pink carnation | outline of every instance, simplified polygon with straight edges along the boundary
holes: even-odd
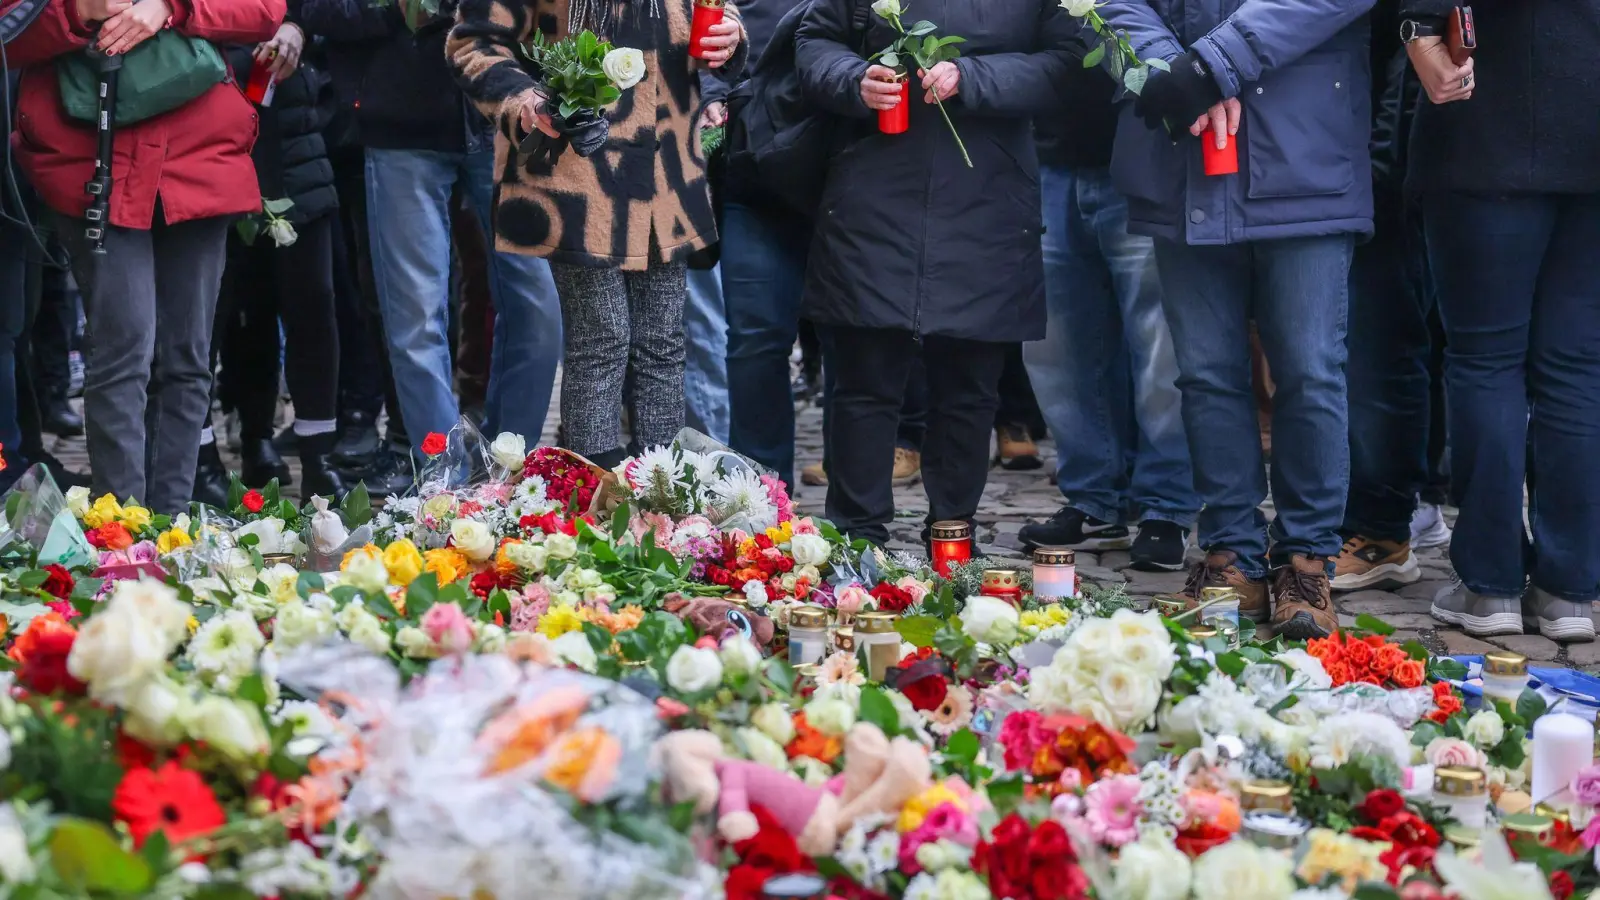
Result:
[[[815,535],[820,535],[820,530],[811,517],[804,517],[793,520],[792,533],[798,535],[804,534]]]
[[[524,586],[520,594],[511,594],[510,601],[512,609],[511,630],[521,632],[532,631],[539,619],[548,611],[551,601],[550,593],[541,583],[531,582]]]
[[[1573,779],[1570,786],[1572,792],[1579,803],[1591,807],[1600,806],[1600,766],[1592,766],[1580,771]]]
[[[999,739],[1005,751],[1004,758],[1007,769],[1013,771],[1028,768],[1038,750],[1055,739],[1056,733],[1044,724],[1043,716],[1034,710],[1020,710],[1011,713],[1004,718]]]
[[[464,652],[471,648],[473,633],[471,624],[458,604],[454,602],[434,604],[422,617],[420,625],[424,632],[446,653],[452,654]]]
[[[968,813],[951,803],[943,803],[928,813],[920,826],[902,837],[899,854],[900,871],[913,876],[922,870],[915,857],[916,852],[923,844],[945,839],[969,847],[975,847],[980,837],[976,820]]]
[[[794,518],[792,501],[783,482],[775,476],[770,474],[761,475],[760,481],[766,488],[769,500],[777,510],[777,521],[781,524]]]

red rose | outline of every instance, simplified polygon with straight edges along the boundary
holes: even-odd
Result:
[[[1402,811],[1384,819],[1379,826],[1396,844],[1404,846],[1415,846],[1436,847],[1439,843],[1439,835],[1434,828],[1414,813]]]
[[[421,450],[427,456],[436,456],[444,452],[447,447],[448,442],[445,435],[437,432],[429,432],[422,443]]]
[[[1575,884],[1569,873],[1563,870],[1555,872],[1550,878],[1549,883],[1550,890],[1555,900],[1568,900],[1575,891]]]
[[[1371,790],[1358,808],[1361,815],[1372,823],[1377,823],[1405,809],[1405,801],[1397,791],[1386,789]]]
[[[1433,847],[1419,846],[1405,847],[1395,844],[1381,854],[1378,861],[1387,867],[1386,878],[1390,884],[1397,885],[1405,875],[1408,868],[1414,869],[1420,872],[1431,872],[1436,851]]]
[[[502,586],[497,572],[491,568],[480,572],[473,576],[469,585],[472,592],[480,598],[487,598],[492,591]]]
[[[774,546],[772,540],[764,534],[757,534],[753,539],[756,546],[762,550],[770,549]]]
[[[900,684],[897,688],[911,703],[914,709],[921,711],[928,711],[936,709],[944,702],[948,692],[948,684],[942,676],[931,675],[906,684]]]
[[[1351,838],[1377,843],[1390,843],[1392,839],[1388,834],[1378,827],[1366,825],[1352,827],[1348,833]]]
[[[75,580],[69,571],[61,565],[55,564],[49,564],[44,567],[44,571],[48,573],[48,577],[41,586],[41,590],[61,600],[69,598],[75,586]]]
[[[912,598],[909,592],[886,582],[881,582],[868,593],[877,601],[878,610],[897,613],[908,609],[912,604]]]
[[[777,567],[780,572],[786,573],[791,571],[794,567],[794,560],[788,557],[782,557],[777,562]]]
[[[252,513],[257,513],[261,511],[265,504],[265,497],[258,491],[253,489],[246,492],[241,499],[242,506],[248,511]]]

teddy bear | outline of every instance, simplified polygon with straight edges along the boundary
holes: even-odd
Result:
[[[658,741],[653,751],[670,802],[693,800],[698,814],[717,813],[717,832],[724,841],[734,843],[754,836],[758,827],[751,806],[762,806],[793,836],[801,852],[818,857],[833,854],[839,839],[859,819],[873,814],[896,814],[905,803],[932,783],[932,770],[925,747],[904,738],[888,739],[876,725],[860,722],[845,736],[845,771],[821,786],[811,785],[794,776],[756,762],[727,757],[720,740],[711,732],[694,730],[671,733]]]

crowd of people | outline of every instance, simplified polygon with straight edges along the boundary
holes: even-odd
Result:
[[[1022,530],[1025,545],[1127,550],[1135,567],[1179,571],[1198,545],[1184,595],[1223,585],[1241,593],[1241,614],[1300,640],[1337,629],[1335,592],[1416,583],[1415,549],[1450,542],[1458,581],[1432,600],[1433,617],[1480,636],[1536,631],[1557,640],[1593,640],[1590,608],[1600,589],[1600,273],[1585,257],[1600,241],[1600,85],[1587,58],[1600,43],[1598,0],[1480,0],[1475,51],[1451,31],[1452,0],[1107,0],[1097,10],[1148,66],[1124,86],[1081,60],[1095,40],[1076,0],[910,0],[904,13],[964,39],[959,57],[902,74],[874,54],[895,40],[899,2],[742,0],[692,49],[687,0],[233,0],[2,0],[0,11],[43,2],[43,12],[5,46],[7,147],[0,263],[0,435],[11,476],[32,462],[164,512],[226,497],[216,410],[235,423],[244,483],[289,482],[283,448],[299,453],[300,494],[338,495],[359,479],[377,496],[407,491],[418,445],[466,415],[489,433],[542,434],[559,366],[561,443],[607,467],[692,425],[793,482],[827,487],[827,516],[853,536],[886,543],[897,484],[922,480],[932,521],[975,518],[990,467],[1041,468],[1037,437],[1053,437],[1061,511]],[[175,107],[117,125],[105,222],[94,219],[95,130],[70,114],[65,62],[91,47],[116,57],[154,39],[220,48],[221,74]],[[833,138],[815,207],[801,211],[702,139],[738,120],[750,76],[787,61]],[[646,73],[607,114],[611,134],[599,153],[530,157],[521,148],[535,131],[555,136],[549,99],[518,47],[585,30],[643,52]],[[825,461],[796,472],[793,355],[802,347],[824,411]],[[68,472],[46,452],[42,434],[87,435],[91,473]],[[74,351],[84,361],[82,418],[67,401]],[[881,133],[874,114],[909,105],[907,132]],[[1210,174],[1203,142],[1237,155],[1236,171]],[[282,383],[292,399],[293,425],[274,433]],[[271,76],[265,98],[240,88]],[[1453,537],[1440,508],[1459,506]]]

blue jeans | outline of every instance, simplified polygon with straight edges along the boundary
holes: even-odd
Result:
[[[450,197],[459,180],[490,241],[494,182],[492,148],[474,148],[465,153],[367,148],[366,157],[368,220],[373,268],[396,387],[408,434],[416,446],[431,432],[447,432],[460,418],[453,386],[447,322],[450,293]],[[536,257],[497,252],[489,255],[489,281],[496,314],[484,430],[489,436],[508,430],[536,443],[543,429],[562,349],[560,306],[547,261]]]
[[[1140,520],[1166,520],[1192,529],[1199,509],[1184,432],[1173,342],[1162,307],[1152,239],[1127,233],[1127,205],[1104,168],[1074,170],[1048,166],[1040,169],[1045,225],[1043,248],[1049,321],[1045,339],[1023,345],[1023,354],[1039,405],[1057,447],[1058,484],[1069,505],[1101,521],[1122,522],[1126,511],[1136,509]]]
[[[1269,531],[1261,507],[1268,489],[1251,378],[1250,319],[1254,317],[1275,383],[1271,486],[1276,512],[1270,531],[1272,566],[1285,565],[1293,555],[1329,557],[1339,554],[1349,471],[1345,367],[1349,269],[1355,240],[1350,234],[1215,246],[1191,246],[1157,239],[1156,255],[1167,316],[1176,347],[1185,426],[1198,490],[1204,505],[1199,517],[1199,546],[1209,551],[1230,550],[1239,555],[1237,565],[1250,578],[1267,574]]]
[[[1600,195],[1549,195],[1481,196],[1450,194],[1425,197],[1424,210],[1428,250],[1437,284],[1445,329],[1452,486],[1461,510],[1451,548],[1452,562],[1468,589],[1492,596],[1521,596],[1528,575],[1536,586],[1563,599],[1586,603],[1600,596],[1600,474],[1594,468],[1600,453],[1600,284],[1594,265],[1595,248],[1600,246]],[[1531,496],[1532,546],[1523,528],[1522,505],[1525,474]]]
[[[709,270],[688,270],[687,275],[687,296],[684,314],[686,350],[685,381],[685,419],[687,425],[722,443],[729,441],[729,389],[727,364],[728,328],[720,271],[714,268]]]
[[[1355,248],[1350,274],[1350,321],[1348,347],[1349,434],[1352,467],[1343,532],[1397,543],[1408,541],[1418,494],[1428,486],[1431,409],[1430,363],[1432,339],[1429,318],[1435,299],[1427,270],[1425,247],[1419,220],[1403,211],[1397,199],[1387,210],[1380,203],[1377,238]]]
[[[793,485],[795,428],[789,358],[797,338],[800,302],[810,238],[810,225],[798,216],[775,214],[730,202],[725,205],[720,268],[727,315],[727,365],[730,447],[777,472],[788,484]]]

